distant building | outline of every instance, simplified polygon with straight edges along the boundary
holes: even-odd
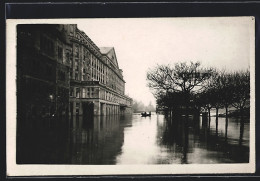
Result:
[[[53,25],[36,24],[32,25],[17,25],[17,94],[18,116],[24,120],[32,120],[37,122],[38,118],[43,119],[50,117],[60,118],[66,120],[69,115],[81,115],[85,116],[94,115],[125,114],[132,113],[132,99],[125,95],[125,82],[123,78],[122,72],[119,68],[114,48],[108,47],[98,48],[86,34],[78,29],[76,25]]]

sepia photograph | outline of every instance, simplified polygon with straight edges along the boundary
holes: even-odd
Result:
[[[249,17],[212,17],[190,18],[112,18],[32,20],[33,19],[7,20],[7,108],[7,170],[9,175],[78,175],[139,174],[248,173],[255,172],[255,18]]]

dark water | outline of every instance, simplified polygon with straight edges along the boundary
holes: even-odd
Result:
[[[163,115],[158,115],[154,114],[150,117],[142,117],[136,114],[125,116],[98,116],[93,118],[93,120],[80,117],[73,117],[65,128],[56,128],[44,127],[36,129],[32,128],[27,130],[20,136],[17,147],[17,163],[68,164],[169,164],[215,163],[245,163],[249,161],[249,124],[247,120],[241,125],[239,119],[229,118],[227,125],[225,118],[219,118],[216,126],[216,117],[211,117],[210,121],[207,119],[188,117],[190,118],[180,117],[174,120],[168,119],[167,121]]]

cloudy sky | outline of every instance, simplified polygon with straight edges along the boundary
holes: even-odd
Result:
[[[124,78],[126,82],[126,94],[133,98],[148,105],[150,101],[155,105],[155,100],[148,87],[147,88],[146,73],[149,68],[153,68],[157,64],[173,64],[177,62],[190,61],[199,61],[205,66],[210,66],[231,71],[236,70],[249,69],[250,55],[254,54],[251,42],[254,41],[254,35],[251,35],[254,29],[253,22],[251,17],[237,18],[145,18],[131,19],[132,18],[123,19],[119,18],[115,19],[85,19],[77,22],[78,28],[86,33],[95,43],[98,47],[114,47],[115,49],[119,66],[123,71]]]

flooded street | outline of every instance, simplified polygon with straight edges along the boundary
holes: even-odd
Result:
[[[125,176],[165,175],[180,174],[196,175],[203,174],[218,175],[225,174],[229,176],[233,174],[250,175],[257,170],[256,153],[255,94],[255,55],[255,16],[235,17],[207,17],[181,18],[168,7],[169,3],[162,3],[166,6],[156,5],[151,9],[149,2],[148,13],[173,12],[173,16],[149,16],[118,18],[113,16],[117,7],[120,12],[131,14],[139,9],[131,4],[129,8],[100,3],[82,9],[77,5],[77,9],[89,14],[89,18],[69,19],[55,19],[34,21],[35,18],[21,21],[9,19],[6,23],[8,28],[6,42],[10,51],[6,51],[6,113],[3,117],[6,121],[6,174],[11,177],[44,176],[63,176],[74,177],[87,175],[91,177],[119,175]],[[97,11],[89,10],[92,6],[98,7]],[[92,18],[92,13],[97,14],[97,18]],[[181,12],[176,5],[177,12]],[[155,11],[157,6],[159,11]]]
[[[215,117],[211,117],[211,120],[195,119],[191,116],[186,122],[183,116],[176,120],[166,119],[165,116],[153,113],[150,117],[142,117],[138,114],[122,116],[97,116],[92,120],[85,120],[81,117],[73,117],[73,121],[70,122],[66,132],[60,131],[53,131],[52,133],[43,129],[28,133],[18,146],[17,163],[35,163],[76,164],[91,164],[95,165],[104,164],[182,164],[205,163],[247,163],[249,160],[249,125],[248,121],[241,125],[239,119],[229,118],[227,126],[225,118],[219,118],[217,127]]]

